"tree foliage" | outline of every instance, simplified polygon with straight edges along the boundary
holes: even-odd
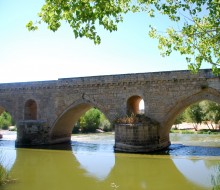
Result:
[[[201,106],[198,104],[194,104],[192,105],[188,108],[186,110],[184,114],[185,114],[185,119],[189,122],[194,124],[194,128],[197,132],[198,126],[198,124],[201,124],[203,120],[203,112]]]
[[[110,32],[117,30],[117,25],[119,22],[123,22],[123,15],[129,12],[147,12],[150,17],[154,17],[160,14],[168,16],[169,19],[174,22],[176,27],[169,28],[161,34],[154,27],[150,26],[151,29],[149,33],[150,37],[158,39],[159,43],[158,48],[160,49],[163,56],[169,56],[174,51],[178,51],[180,54],[185,56],[191,70],[196,73],[203,63],[208,63],[212,65],[213,73],[219,75],[220,71],[219,67],[220,63],[220,4],[219,0],[138,0],[132,1],[134,0],[46,0],[38,15],[40,20],[35,23],[31,20],[27,25],[28,30],[34,30],[38,29],[38,25],[42,22],[46,23],[49,29],[56,32],[64,20],[69,24],[73,31],[75,38],[81,37],[85,37],[93,40],[95,44],[99,44],[101,39],[97,32],[96,25],[100,25]]]
[[[9,129],[7,128],[13,124],[13,121],[11,115],[7,112],[3,112],[0,116],[0,129]]]
[[[92,133],[96,132],[96,129],[102,129],[103,131],[107,131],[111,130],[111,127],[110,122],[109,122],[101,111],[95,108],[93,108],[88,111],[82,116],[80,118],[78,123],[74,126],[73,133],[77,133],[79,130],[83,133]]]
[[[96,23],[102,26],[107,30],[111,32],[117,30],[117,24],[123,20],[122,13],[127,13],[129,6],[129,0],[116,0],[118,1],[112,0],[46,0],[38,16],[40,17],[40,21],[36,22],[40,25],[41,21],[45,22],[50,30],[55,31],[61,26],[61,21],[65,21],[69,24],[73,31],[75,38],[81,37],[85,37],[93,40],[95,44],[100,44],[101,40],[100,36],[96,33]],[[33,25],[32,20],[27,24],[28,30],[35,30],[39,27]]]
[[[155,28],[151,27],[150,36],[159,40],[159,46],[158,46],[161,51],[163,56],[169,56],[173,51],[178,51],[181,55],[185,55],[190,69],[194,72],[197,72],[198,70],[204,62],[208,63],[212,65],[212,69],[214,74],[219,74],[220,58],[220,4],[219,0],[174,0],[176,1],[167,0],[163,3],[159,4],[158,2],[163,2],[159,0],[154,3],[156,10],[163,14],[168,16],[170,20],[178,23],[178,29],[173,28],[175,27],[167,28],[165,35],[158,33]],[[148,3],[154,2],[156,1],[152,0]]]
[[[82,132],[95,132],[98,127],[99,127],[100,121],[100,111],[94,108],[86,112],[84,116],[80,118],[80,126],[82,130]]]
[[[175,124],[179,124],[183,122],[194,123],[194,127],[197,131],[198,124],[205,123],[210,129],[210,124],[212,129],[216,129],[215,128],[216,125],[219,129],[220,121],[220,105],[214,102],[205,100],[198,103],[196,103],[188,107],[182,114],[178,115],[177,120],[176,118]]]

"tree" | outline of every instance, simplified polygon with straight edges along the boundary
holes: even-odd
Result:
[[[182,114],[178,115],[178,116],[174,124],[178,124],[183,122],[184,121],[191,123],[194,123],[194,127],[197,131],[197,124],[205,123],[208,127],[210,129],[209,123],[214,131],[214,128],[215,130],[217,125],[219,129],[220,115],[220,106],[218,103],[207,100],[205,100],[198,103],[196,103],[188,107]],[[213,124],[214,122],[215,126]]]
[[[98,129],[100,122],[100,115],[101,115],[100,111],[94,108],[92,109],[91,109],[85,113],[85,115],[80,118],[80,127],[83,133],[84,131],[84,133],[91,132],[95,132],[97,128]]]
[[[150,36],[159,40],[159,46],[158,46],[161,51],[163,56],[169,56],[173,50],[178,51],[181,55],[185,55],[190,69],[196,73],[204,62],[211,64],[213,73],[217,75],[220,73],[220,68],[219,70],[220,62],[220,4],[219,0],[176,0],[174,1],[170,0],[166,0],[165,3],[158,3],[163,1],[162,0],[154,1],[155,0],[150,0],[149,4],[153,2],[155,9],[165,15],[169,16],[170,20],[178,23],[178,28],[168,28],[165,35],[160,34],[151,26]],[[154,9],[151,10],[154,12]]]
[[[72,132],[73,133],[75,134],[81,132],[83,133],[96,132],[96,128],[97,130],[98,128],[106,132],[109,131],[113,130],[112,129],[111,123],[109,121],[101,111],[95,108],[92,108],[83,115],[80,117],[79,121],[75,124],[73,129]]]
[[[107,132],[112,130],[112,128],[111,124],[108,119],[107,119],[103,113],[101,113],[100,118],[100,122],[99,129],[100,127],[103,131]]]
[[[193,126],[196,131],[198,130],[198,124],[201,124],[203,120],[204,116],[203,111],[202,113],[202,109],[199,104],[200,103],[197,103],[192,105],[186,109],[184,115],[185,113],[185,117],[187,121],[193,123]]]
[[[178,125],[185,121],[184,114],[179,114],[175,120],[174,125],[175,125],[175,129],[178,129]]]
[[[0,129],[9,129],[7,128],[13,124],[12,118],[10,114],[6,112],[3,112],[0,116]]]
[[[208,122],[206,121],[209,121],[212,127],[212,129],[216,129],[215,128],[213,125],[213,123],[216,125],[218,125],[220,120],[220,105],[214,102],[208,101],[203,101],[202,103],[201,101],[201,106],[203,110],[204,115],[204,119],[208,126]]]
[[[129,12],[147,12],[151,18],[159,14],[166,15],[173,22],[178,23],[177,28],[167,28],[166,32],[161,34],[154,28],[150,26],[151,29],[149,33],[150,37],[158,39],[159,43],[158,48],[160,49],[163,56],[169,56],[174,51],[178,51],[180,54],[185,56],[191,70],[196,73],[203,63],[208,63],[212,65],[213,74],[220,74],[220,56],[220,11],[219,0],[138,0],[134,1],[130,0],[46,0],[38,15],[40,20],[35,23],[31,21],[27,24],[27,28],[33,31],[38,29],[38,24],[45,22],[50,30],[55,31],[61,26],[62,21],[65,21],[69,24],[73,31],[75,38],[81,37],[85,37],[93,40],[95,44],[101,43],[101,39],[96,30],[97,24],[102,26],[107,30],[111,32],[117,30],[117,25],[119,22],[123,22],[123,15]]]

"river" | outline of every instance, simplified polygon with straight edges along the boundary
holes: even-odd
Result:
[[[73,135],[70,146],[53,146],[48,149],[33,149],[15,148],[14,144],[15,142],[16,134],[10,131],[0,142],[0,150],[4,157],[1,164],[10,171],[12,178],[16,180],[15,182],[0,186],[0,190],[69,190],[73,189],[80,190],[172,190],[204,190],[213,189],[213,187],[220,184],[220,135],[203,135],[181,134],[170,134],[172,144],[168,150],[154,153],[155,154],[138,154],[114,153],[113,149],[114,141],[114,134],[108,133],[102,134],[80,135]]]

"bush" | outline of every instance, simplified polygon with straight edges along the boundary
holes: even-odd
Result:
[[[112,131],[112,127],[110,123],[106,118],[105,120],[101,121],[100,126],[101,129],[106,132]]]
[[[99,128],[100,120],[100,118],[101,112],[95,108],[93,108],[86,112],[84,116],[80,118],[80,127],[83,133],[87,133],[89,132],[93,133],[97,131],[95,130]]]
[[[11,126],[13,123],[11,115],[7,112],[3,112],[0,116],[0,129],[7,130],[9,126]]]
[[[7,183],[7,182],[11,181],[9,175],[9,173],[2,165],[4,157],[4,153],[3,155],[2,151],[0,151],[0,186]]]

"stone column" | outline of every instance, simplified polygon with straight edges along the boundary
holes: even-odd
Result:
[[[49,138],[49,132],[48,134],[49,129],[47,125],[46,121],[40,120],[24,120],[16,123],[17,131],[16,147],[23,147],[28,146],[39,145],[48,144]]]
[[[142,122],[144,123],[130,124],[116,124],[115,127],[115,144],[114,149],[116,152],[120,152],[141,153],[145,153],[163,149],[168,147],[170,144],[169,139],[167,139],[167,142],[161,141],[159,134],[159,130],[160,126],[159,123],[151,122]]]

